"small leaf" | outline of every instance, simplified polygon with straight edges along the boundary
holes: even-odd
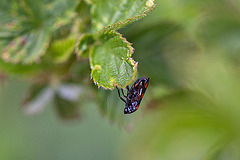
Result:
[[[53,98],[54,92],[52,89],[43,85],[33,85],[29,90],[25,97],[23,101],[22,107],[23,111],[27,114],[35,114],[43,110],[46,106],[47,102],[48,102]]]
[[[154,6],[154,0],[145,0],[131,1],[119,0],[117,1],[113,0],[109,1],[101,0],[95,0],[93,3],[92,13],[93,25],[94,30],[101,30],[102,28],[102,32],[105,32],[111,30],[116,30],[125,26],[133,22],[138,20],[146,15]]]
[[[90,34],[86,34],[79,38],[78,43],[77,41],[77,46],[76,51],[79,56],[86,58],[89,56],[89,47],[91,47],[91,46],[95,41],[92,35]]]
[[[73,53],[74,52],[75,38],[71,37],[69,38],[65,38],[60,40],[56,40],[51,43],[48,50],[50,53],[50,55],[53,61],[57,63],[61,63],[66,61]]]
[[[101,44],[97,45],[92,48],[90,56],[91,73],[91,77],[97,85],[107,89],[114,89],[115,86],[118,86],[122,88],[129,84],[135,79],[137,72],[137,64],[131,57],[133,52],[133,48],[129,45],[132,45],[120,36],[122,35],[115,31],[111,31],[102,35],[99,39]]]

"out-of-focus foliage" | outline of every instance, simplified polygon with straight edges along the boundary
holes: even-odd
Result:
[[[7,87],[0,86],[0,125],[2,129],[0,133],[0,137],[1,141],[0,146],[0,159],[9,160],[23,159],[26,160],[38,160],[49,159],[53,160],[76,159],[83,159],[92,160],[96,159],[105,160],[117,159],[116,154],[118,151],[118,138],[127,133],[116,125],[109,125],[109,122],[107,118],[103,118],[97,111],[98,107],[93,101],[85,103],[83,98],[80,102],[85,104],[84,107],[78,108],[81,114],[79,114],[81,121],[62,121],[56,113],[54,107],[52,107],[54,103],[48,103],[47,106],[41,114],[30,116],[26,116],[20,112],[18,107],[22,97],[20,96],[29,85],[22,81],[17,81],[15,80],[8,83]],[[66,92],[66,85],[60,89]],[[75,87],[72,85],[68,85],[67,88]]]
[[[30,63],[35,62],[40,60],[40,56],[44,55],[46,51],[50,41],[51,33],[58,29],[60,25],[63,25],[69,22],[73,16],[76,3],[76,1],[71,0],[67,2],[63,0],[57,2],[55,1],[45,1],[41,0],[36,2],[27,0],[17,1],[9,0],[11,1],[1,0],[0,17],[1,21],[0,22],[0,35],[1,39],[0,46],[1,55],[2,59],[7,62],[16,63],[22,62],[23,63]]]
[[[138,49],[135,53],[135,60],[139,62],[139,72],[152,78],[146,96],[149,95],[148,105],[144,109],[144,117],[139,121],[130,137],[125,137],[121,147],[124,154],[119,156],[123,159],[153,159],[190,160],[194,159],[209,160],[223,160],[227,159],[236,160],[240,159],[240,143],[239,139],[240,131],[239,119],[240,111],[240,83],[239,60],[240,56],[239,33],[239,1],[166,1],[157,1],[157,7],[148,18],[123,30],[124,34],[134,45],[133,46]]]
[[[188,83],[186,89],[171,94],[165,95],[160,98],[155,98],[148,105],[150,111],[146,111],[145,117],[140,121],[138,126],[131,137],[127,140],[124,152],[126,152],[126,159],[176,159],[181,160],[202,159],[206,160],[219,159],[239,159],[239,152],[240,147],[239,140],[239,109],[240,102],[238,97],[240,96],[240,86],[238,83],[240,78],[233,66],[229,62],[215,56],[208,56],[198,57],[198,61],[193,67],[189,69],[189,73],[187,79]],[[138,151],[140,154],[132,154]],[[154,108],[155,112],[151,112]],[[141,139],[138,137],[146,137]]]

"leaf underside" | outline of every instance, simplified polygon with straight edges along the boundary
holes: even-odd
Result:
[[[100,37],[100,42],[101,44],[95,46],[92,50],[90,56],[90,63],[92,71],[91,74],[91,78],[93,78],[94,82],[100,87],[111,89],[114,89],[114,86],[118,86],[122,88],[123,88],[134,80],[136,76],[137,72],[136,67],[137,69],[137,63],[133,60],[131,58],[133,52],[133,48],[131,47],[129,42],[127,42],[123,37],[122,39],[121,34],[120,34],[115,31],[110,31]]]

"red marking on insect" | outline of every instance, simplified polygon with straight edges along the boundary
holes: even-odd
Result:
[[[144,92],[141,96],[142,99],[144,95]]]
[[[145,88],[147,88],[149,83],[146,83],[145,86]]]
[[[128,89],[127,95],[125,95],[122,88],[121,87],[122,94],[126,99],[125,101],[125,99],[121,97],[119,89],[116,87],[118,91],[118,94],[121,100],[126,103],[124,111],[125,114],[129,114],[135,112],[139,107],[141,101],[148,86],[149,82],[149,77],[147,80],[145,77],[141,77],[143,78],[140,78],[134,83],[130,89],[129,88],[127,85],[127,91]]]

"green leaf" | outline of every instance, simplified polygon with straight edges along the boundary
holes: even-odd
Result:
[[[10,42],[5,46],[7,47],[0,46],[2,48],[2,55],[1,55],[3,60],[12,62],[13,63],[23,62],[24,63],[29,63],[35,61],[35,62],[39,61],[40,56],[44,54],[45,54],[47,48],[50,41],[50,38],[47,32],[43,30],[40,30],[36,32],[32,32],[28,34],[26,34],[20,37],[17,37]]]
[[[72,19],[76,2],[72,0],[67,2],[63,0],[57,1],[46,1],[42,0],[38,1],[33,1],[24,0],[20,1],[11,1],[8,3],[4,3],[5,8],[0,11],[0,50],[2,59],[8,62],[15,63],[25,63],[39,62],[41,56],[45,54],[46,50],[48,47],[50,41],[51,35],[54,30],[67,23]]]
[[[80,1],[76,9],[77,14],[78,12],[78,18],[80,19],[78,19],[80,23],[78,28],[80,33],[82,33],[87,32],[91,30],[91,24],[92,26],[91,19],[91,13],[90,15],[91,6],[90,4],[83,0],[81,1]]]
[[[55,63],[60,63],[64,62],[72,55],[74,51],[74,47],[76,39],[72,37],[68,37],[70,38],[66,38],[58,40],[53,41],[50,45],[48,51],[51,53],[49,53],[52,59]]]
[[[76,47],[77,54],[81,57],[87,58],[89,55],[89,49],[91,46],[95,41],[95,40],[93,36],[94,35],[88,34],[81,36],[78,41],[77,44],[77,49]]]
[[[93,47],[91,51],[90,57],[91,73],[91,77],[97,85],[102,87],[106,89],[112,89],[116,86],[123,88],[127,85],[131,83],[135,78],[137,73],[137,64],[131,57],[133,53],[133,49],[130,43],[125,40],[127,39],[122,38],[120,34],[115,31],[111,31],[99,37],[99,44]]]
[[[92,16],[93,30],[95,30],[105,32],[111,30],[116,30],[125,26],[144,17],[154,6],[154,0],[140,0],[136,1],[132,0],[131,1],[119,0],[118,1],[114,0],[107,1],[103,0],[95,0],[93,3],[92,12]]]
[[[1,59],[0,60],[0,70],[3,71],[4,71],[10,74],[19,75],[31,75],[39,73],[38,72],[38,71],[42,71],[41,70],[42,65],[37,63],[38,64],[15,64],[8,62],[6,62]]]

